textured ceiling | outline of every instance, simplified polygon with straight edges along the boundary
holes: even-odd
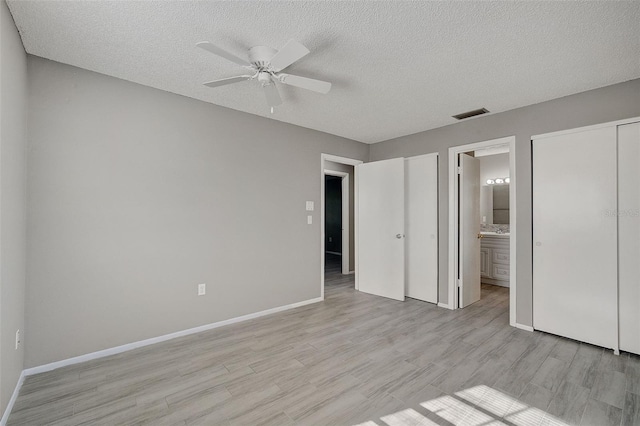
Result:
[[[494,113],[640,77],[640,2],[315,2],[102,1],[8,1],[28,53],[215,104],[368,143],[372,143],[454,123],[452,115],[484,106]],[[241,67],[195,47],[196,43],[205,39],[241,56],[252,45],[282,46],[292,37],[308,47],[312,53],[285,71],[289,73],[332,81],[332,89],[327,96],[280,84],[283,103],[271,116],[257,82],[245,82],[213,89],[202,86],[202,82],[243,74]]]

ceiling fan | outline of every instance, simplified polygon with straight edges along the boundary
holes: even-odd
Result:
[[[283,73],[281,71],[311,52],[304,46],[291,38],[280,51],[264,46],[256,46],[248,49],[248,61],[224,50],[207,41],[202,41],[195,45],[209,52],[226,59],[243,67],[252,73],[203,83],[209,87],[217,87],[249,80],[256,80],[261,84],[272,113],[274,107],[280,105],[282,101],[275,83],[277,82],[325,94],[329,92],[332,83],[319,80]]]

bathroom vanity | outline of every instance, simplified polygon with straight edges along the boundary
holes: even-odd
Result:
[[[481,282],[483,283],[509,287],[510,269],[510,235],[507,233],[485,232],[481,232],[482,237],[481,242]]]

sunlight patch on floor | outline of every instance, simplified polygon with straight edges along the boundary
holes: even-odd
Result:
[[[423,402],[419,405],[429,412],[428,416],[433,418],[433,420],[411,408],[381,417],[380,420],[389,426],[436,426],[442,424],[461,426],[537,426],[541,424],[553,426],[568,426],[566,423],[542,410],[528,405],[511,396],[485,385],[480,385],[457,392],[452,395],[446,395]],[[381,426],[372,420],[355,426]],[[435,416],[439,417],[442,421],[438,421]]]
[[[411,409],[407,409],[387,416],[381,417],[381,420],[385,423],[390,426],[438,426],[437,424],[424,416],[415,410]]]

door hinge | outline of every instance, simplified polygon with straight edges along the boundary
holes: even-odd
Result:
[[[461,286],[461,279],[457,279],[457,288],[460,288]]]
[[[462,174],[462,166],[458,166],[457,169],[457,174],[460,175]]]

